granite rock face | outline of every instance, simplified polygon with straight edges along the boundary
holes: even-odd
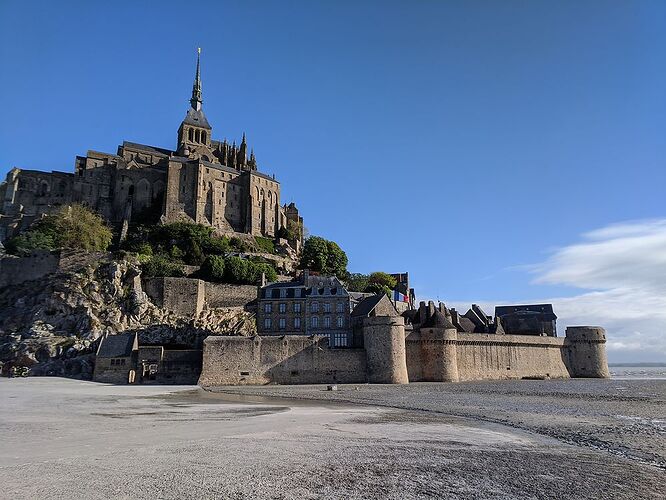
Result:
[[[118,259],[107,257],[50,274],[39,279],[0,288],[0,361],[4,373],[13,365],[31,367],[31,374],[72,376],[82,378],[91,378],[97,339],[106,334],[137,332],[141,343],[145,344],[186,346],[197,349],[205,337],[211,335],[252,335],[257,330],[252,315],[241,308],[204,308],[196,317],[183,315],[155,305],[143,290],[140,267],[132,258]]]

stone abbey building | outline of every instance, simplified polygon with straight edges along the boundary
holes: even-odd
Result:
[[[141,220],[148,214],[160,217],[161,222],[188,221],[212,226],[218,234],[241,233],[274,238],[281,227],[287,227],[290,221],[300,228],[303,222],[294,203],[280,206],[280,183],[274,178],[259,171],[254,153],[249,151],[244,133],[240,145],[212,139],[212,128],[203,112],[199,55],[189,107],[178,129],[176,150],[126,142],[119,146],[116,154],[89,151],[85,157],[76,156],[74,173],[36,171],[13,168],[0,186],[0,242],[27,228],[34,221],[62,205],[81,203],[95,210],[118,229],[126,228],[131,220]]]

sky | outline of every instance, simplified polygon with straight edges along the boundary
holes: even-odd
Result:
[[[310,234],[334,240],[348,253],[350,272],[408,272],[419,299],[441,300],[465,310],[474,301],[490,312],[498,304],[553,302],[561,336],[566,325],[589,324],[607,327],[609,361],[666,361],[666,1],[519,1],[317,1],[115,2],[0,0],[0,109],[0,178],[13,167],[73,172],[74,158],[90,149],[114,153],[123,140],[175,149],[177,129],[189,105],[197,46],[202,48],[203,107],[216,139],[239,140],[245,131],[261,170],[281,181],[282,203],[296,202]]]

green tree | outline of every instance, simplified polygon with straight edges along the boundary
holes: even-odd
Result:
[[[206,281],[221,282],[225,280],[225,261],[224,257],[217,255],[209,255],[204,261],[201,267],[201,275]]]
[[[346,279],[347,289],[348,291],[359,292],[364,292],[369,284],[369,275],[364,274],[360,273],[350,273]]]
[[[31,226],[27,232],[9,241],[7,245],[8,250],[17,254],[24,254],[36,249],[52,250],[58,248],[80,249],[88,251],[105,251],[111,243],[113,237],[113,233],[100,216],[84,206],[76,204],[69,206],[63,207],[56,212],[45,217]]]
[[[387,273],[381,272],[374,272],[370,274],[368,281],[370,285],[378,285],[387,287],[391,290],[395,289],[397,282],[396,278]]]
[[[336,243],[317,236],[314,236],[307,239],[304,244],[300,267],[304,269],[306,268],[324,274],[335,275],[344,279],[347,273],[346,269],[348,261],[346,254]]]

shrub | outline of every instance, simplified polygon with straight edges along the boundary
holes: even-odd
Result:
[[[80,249],[88,251],[105,251],[111,243],[113,237],[113,233],[100,216],[82,205],[75,204],[70,206],[63,207],[56,212],[45,217],[31,226],[27,232],[9,241],[6,248],[12,253],[25,254],[37,249],[53,250],[59,248]]]
[[[204,252],[209,255],[222,255],[229,252],[230,248],[229,239],[225,237],[218,238],[216,237],[211,237],[206,243],[204,247]]]
[[[168,255],[161,254],[149,258],[141,265],[143,274],[148,277],[181,277],[185,276],[184,267],[182,263],[171,260]]]
[[[277,278],[277,272],[270,264],[264,263],[258,263],[235,256],[230,256],[225,259],[225,279],[229,282],[243,284],[258,284],[262,273],[265,273],[267,281],[275,281]]]
[[[204,280],[216,282],[221,282],[225,280],[225,261],[224,257],[216,255],[209,255],[204,261],[201,268],[200,273],[201,276]]]
[[[255,236],[255,240],[259,250],[262,252],[271,254],[275,253],[275,247],[274,243],[271,239],[263,237]]]

